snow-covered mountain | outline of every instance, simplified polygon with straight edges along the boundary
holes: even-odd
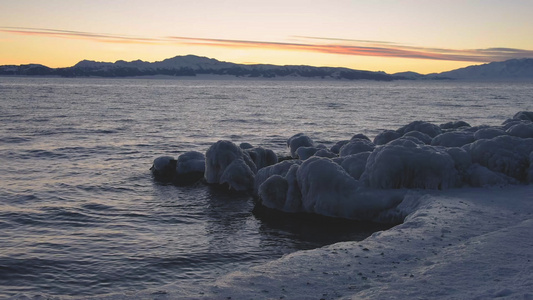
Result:
[[[247,65],[220,61],[210,58],[191,55],[178,56],[160,61],[150,62],[139,60],[131,61],[101,62],[84,60],[71,67],[63,68],[51,68],[41,65],[32,64],[16,66],[12,65],[6,66],[0,66],[0,75],[48,75],[68,77],[86,77],[90,76],[105,77],[124,77],[157,75],[180,76],[194,76],[202,74],[221,75],[230,75],[238,77],[265,78],[279,77],[284,78],[312,78],[335,79],[360,79],[388,81],[406,79],[410,80],[429,79],[502,79],[533,78],[533,58],[515,59],[468,67],[451,71],[435,74],[424,75],[413,72],[406,72],[391,74],[342,68],[326,67],[317,67],[301,65],[287,65],[283,66],[263,64]]]
[[[179,56],[151,63],[139,60],[129,62],[121,60],[114,63],[104,62],[99,62],[84,60],[72,67],[59,70],[61,76],[92,76],[115,77],[150,75],[193,76],[201,74],[224,75],[232,75],[238,77],[266,78],[283,77],[297,78],[298,77],[311,77],[337,79],[358,79],[381,80],[393,80],[394,76],[381,72],[375,72],[355,70],[346,68],[317,67],[307,66],[296,66],[292,65],[284,66],[270,65],[264,64],[246,65],[219,61],[215,59],[191,55]]]
[[[513,59],[501,62],[496,62],[480,65],[471,66],[437,74],[426,75],[430,78],[441,78],[464,79],[504,79],[527,78],[533,78],[533,58],[524,58],[522,59]]]

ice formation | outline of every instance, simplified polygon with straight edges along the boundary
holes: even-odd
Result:
[[[375,147],[374,143],[373,143],[366,139],[354,138],[356,139],[353,139],[348,143],[344,145],[340,148],[339,155],[341,157],[350,155],[369,151],[373,151]]]
[[[170,180],[174,177],[176,170],[177,161],[174,157],[168,156],[157,157],[153,162],[153,164],[150,169],[153,175],[156,179],[163,180],[165,179]]]
[[[255,165],[257,170],[261,169],[267,166],[272,165],[278,162],[278,158],[276,154],[272,150],[259,147],[254,147],[249,144],[251,147],[246,146],[246,148],[242,148],[243,146],[241,143],[241,149],[245,149],[245,152],[248,154]]]
[[[446,132],[438,135],[432,139],[431,144],[433,146],[456,147],[460,147],[475,141],[474,134],[470,132],[462,131],[453,131],[449,132]]]
[[[406,139],[404,144],[390,143],[377,149],[370,154],[366,167],[361,179],[365,181],[368,186],[381,189],[415,188],[432,189],[442,189],[454,187],[456,184],[458,173],[454,166],[454,161],[449,154],[435,147],[418,145]]]
[[[293,158],[297,158],[296,150],[301,147],[313,147],[313,142],[310,137],[307,136],[302,133],[299,133],[295,135],[288,139],[287,144],[290,149],[290,153]]]
[[[190,184],[198,181],[203,177],[205,169],[205,157],[202,153],[194,151],[189,151],[180,155],[177,160],[171,156],[162,156],[155,159],[151,168],[150,169],[154,177],[158,180],[172,182],[176,184]]]
[[[386,130],[377,135],[373,141],[363,134],[356,134],[349,139],[332,143],[331,149],[322,144],[315,145],[310,137],[301,132],[287,139],[287,146],[291,156],[279,158],[273,151],[241,142],[240,147],[229,141],[218,141],[207,150],[205,157],[200,152],[189,152],[182,155],[176,160],[169,156],[158,157],[151,168],[155,178],[181,178],[178,182],[204,173],[205,181],[210,184],[224,184],[237,191],[250,191],[256,196],[259,204],[272,209],[293,213],[311,213],[334,217],[385,222],[396,222],[397,218],[386,218],[382,213],[400,203],[406,191],[414,189],[441,190],[458,187],[486,187],[533,182],[533,112],[520,112],[500,126],[473,126],[463,121],[448,122],[439,126],[428,122],[420,121],[412,122],[395,130]]]
[[[207,183],[214,184],[228,184],[230,188],[232,188],[238,191],[244,191],[253,188],[254,174],[257,170],[256,166],[250,157],[240,147],[229,141],[221,140],[212,145],[206,152],[206,164],[204,177]]]
[[[500,126],[472,126],[462,122],[451,122],[438,126],[425,122],[413,122],[397,130],[381,132],[374,140],[374,147],[368,151],[342,156],[338,155],[342,148],[357,140],[363,145],[361,137],[332,144],[331,151],[313,145],[312,140],[302,133],[291,137],[287,144],[291,153],[299,158],[286,160],[261,168],[254,174],[246,158],[253,164],[246,152],[226,141],[217,142],[207,154],[208,166],[213,159],[223,174],[216,181],[236,185],[244,178],[242,185],[249,187],[253,178],[254,193],[264,207],[289,213],[311,213],[344,218],[403,224],[375,234],[360,242],[345,242],[318,249],[285,255],[281,259],[221,277],[215,282],[201,287],[201,296],[195,291],[188,293],[193,298],[207,299],[216,298],[312,298],[316,297],[356,299],[453,298],[483,299],[494,298],[531,299],[533,280],[530,261],[533,202],[533,139],[528,133],[533,116],[533,112],[520,112]],[[175,161],[171,156],[154,160],[153,171],[164,173]],[[239,181],[231,178],[230,174],[238,174]],[[324,158],[319,153],[333,157]]]
[[[199,180],[204,176],[205,168],[205,154],[195,151],[190,151],[180,155],[177,160],[176,171],[176,180],[180,183],[186,184],[195,182]]]

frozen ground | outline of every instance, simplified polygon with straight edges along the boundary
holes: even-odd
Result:
[[[246,270],[239,270],[192,290],[181,290],[178,285],[165,287],[161,289],[126,295],[110,295],[108,299],[351,299],[533,299],[533,185],[495,188],[474,188],[452,189],[441,192],[427,193],[412,192],[399,207],[398,213],[409,213],[404,223],[386,231],[378,232],[361,242],[345,242],[314,250],[296,252],[269,263]]]

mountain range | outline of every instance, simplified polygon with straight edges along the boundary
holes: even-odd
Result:
[[[418,80],[425,79],[429,80],[446,79],[486,79],[490,80],[503,79],[533,78],[533,58],[513,59],[501,62],[496,62],[480,65],[476,65],[450,71],[425,75],[413,72],[405,72],[392,74],[335,67],[317,67],[301,65],[287,65],[283,66],[263,64],[246,65],[220,61],[210,58],[191,55],[179,56],[155,62],[149,62],[138,60],[129,62],[120,60],[113,63],[84,60],[71,67],[61,68],[50,68],[41,64],[11,65],[0,66],[0,75],[58,76],[65,77],[127,77],[160,75],[177,76],[193,76],[205,74],[216,75],[228,75],[243,78],[294,78],[348,79],[353,80],[360,79],[386,81],[397,80]]]

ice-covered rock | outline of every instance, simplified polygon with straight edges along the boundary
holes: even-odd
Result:
[[[262,182],[258,189],[258,194],[261,200],[261,204],[265,207],[278,210],[283,211],[284,206],[286,201],[288,190],[288,182],[283,176],[279,175],[272,175]]]
[[[291,155],[294,158],[298,158],[296,152],[296,150],[300,147],[313,147],[313,141],[307,136],[302,133],[299,133],[289,138],[287,142],[287,146],[289,147]]]
[[[301,200],[303,211],[333,217],[339,217],[351,219],[370,220],[380,212],[395,206],[403,199],[403,193],[397,192],[370,190],[364,187],[360,186],[359,182],[353,178],[340,166],[331,160],[326,158],[313,157],[301,163],[303,164],[297,169],[296,176],[301,195]]]
[[[472,164],[468,171],[468,184],[473,187],[482,187],[497,186],[501,186],[509,184],[515,184],[517,183],[516,179],[512,178],[501,173],[492,171],[485,167],[478,164]]]
[[[395,145],[399,145],[403,144],[407,142],[412,143],[414,143],[418,145],[426,145],[424,142],[417,138],[413,136],[403,136],[399,138],[388,143],[389,144]]]
[[[270,177],[274,175],[279,175],[285,177],[292,165],[299,165],[303,162],[299,160],[286,160],[276,164],[260,169],[257,173],[255,177],[254,188],[255,193],[257,194],[260,185],[264,182]]]
[[[474,134],[470,132],[460,131],[453,131],[449,132],[446,132],[438,135],[432,139],[431,144],[432,146],[455,147],[461,147],[467,144],[471,143],[475,141]]]
[[[272,165],[278,162],[278,158],[276,154],[271,150],[260,147],[254,147],[250,148],[246,148],[244,151],[248,154],[258,170],[270,165]],[[241,147],[242,149],[242,145],[241,143]]]
[[[350,176],[357,180],[359,180],[364,171],[366,166],[367,160],[371,152],[364,152],[356,154],[343,157],[345,158],[340,165]]]
[[[440,127],[434,124],[428,122],[422,121],[414,121],[398,129],[399,130],[396,131],[402,135],[408,132],[413,131],[418,131],[424,133],[433,138],[438,135],[442,133],[442,131]]]
[[[421,141],[425,144],[430,144],[432,140],[432,138],[428,135],[424,133],[417,131],[411,131],[404,134],[403,137],[414,137]]]
[[[218,184],[227,183],[230,187],[240,191],[244,185],[251,183],[249,188],[253,188],[254,174],[256,171],[256,166],[247,154],[239,147],[229,141],[222,140],[213,144],[206,152],[206,165],[204,177],[207,183]],[[251,178],[240,178],[240,176],[249,177]],[[230,170],[225,170],[231,165]],[[234,164],[235,161],[241,161]],[[230,173],[235,171],[235,174]]]
[[[296,157],[297,157],[301,160],[305,160],[314,155],[319,149],[315,147],[299,147],[296,151]]]
[[[533,122],[533,112],[525,111],[521,111],[517,113],[513,116],[513,119],[520,120],[524,120],[528,121]]]
[[[487,128],[483,128],[478,130],[474,132],[474,137],[476,140],[485,139],[491,139],[495,137],[503,135],[507,135],[507,133],[503,130],[499,128],[489,127]]]
[[[370,140],[355,138],[357,139],[353,139],[348,143],[341,147],[339,154],[341,157],[359,153],[363,152],[372,151],[374,150],[375,146]]]
[[[460,172],[465,172],[472,164],[472,159],[470,153],[466,151],[462,148],[456,147],[449,147],[449,148],[442,149],[453,159],[454,163],[454,167]]]
[[[509,119],[504,122],[503,122],[502,126],[501,126],[503,130],[507,131],[510,128],[518,124],[529,124],[532,122],[528,120],[527,120]]]
[[[184,153],[179,156],[177,160],[176,171],[176,175],[175,182],[182,184],[187,184],[195,182],[203,178],[205,170],[205,154],[195,151],[190,151]]]
[[[254,174],[250,168],[243,159],[235,159],[225,168],[219,180],[218,184],[226,184],[232,189],[239,191],[247,191],[252,190],[254,183]]]
[[[285,212],[292,213],[303,212],[303,209],[301,199],[301,193],[296,178],[296,174],[300,164],[292,164],[284,176],[280,175],[275,175],[271,176],[258,187],[258,194],[261,200],[263,206]]]
[[[338,156],[334,153],[326,149],[321,149],[317,151],[313,156],[323,157],[330,158],[334,158]]]
[[[171,180],[174,178],[176,171],[177,161],[174,157],[168,156],[161,156],[154,159],[152,167],[150,169],[154,177],[159,180]]]
[[[254,146],[249,143],[245,142],[244,142],[240,144],[239,147],[244,150],[254,148]]]
[[[385,130],[380,133],[374,138],[373,143],[376,145],[383,145],[389,143],[389,142],[399,138],[404,134],[397,133],[399,132],[392,130]]]
[[[343,140],[338,142],[330,148],[330,150],[332,153],[339,154],[340,149],[346,144],[350,142],[349,140]]]
[[[351,140],[359,139],[368,140],[366,141],[371,141],[370,138],[369,138],[365,135],[360,133],[358,134],[354,134],[356,135],[352,136]]]
[[[458,173],[455,167],[455,162],[449,154],[435,147],[423,145],[418,145],[410,141],[406,140],[402,143],[396,144],[392,142],[384,146],[376,148],[370,155],[368,159],[365,171],[361,177],[369,187],[383,189],[415,188],[430,189],[442,189],[454,187],[458,181]]]
[[[479,140],[464,146],[465,150],[469,151],[472,157],[472,161],[488,168],[493,171],[502,173],[521,181],[526,181],[529,164],[529,158],[530,154],[533,150],[533,139],[524,139],[512,136],[499,136],[489,140],[485,139]]]
[[[470,127],[472,126],[468,123],[464,121],[451,121],[453,122],[448,122],[440,125],[439,127],[444,130],[453,130],[464,127]]]
[[[528,123],[523,122],[516,124],[507,129],[506,131],[509,135],[518,137],[523,138],[533,138],[533,123]]]

